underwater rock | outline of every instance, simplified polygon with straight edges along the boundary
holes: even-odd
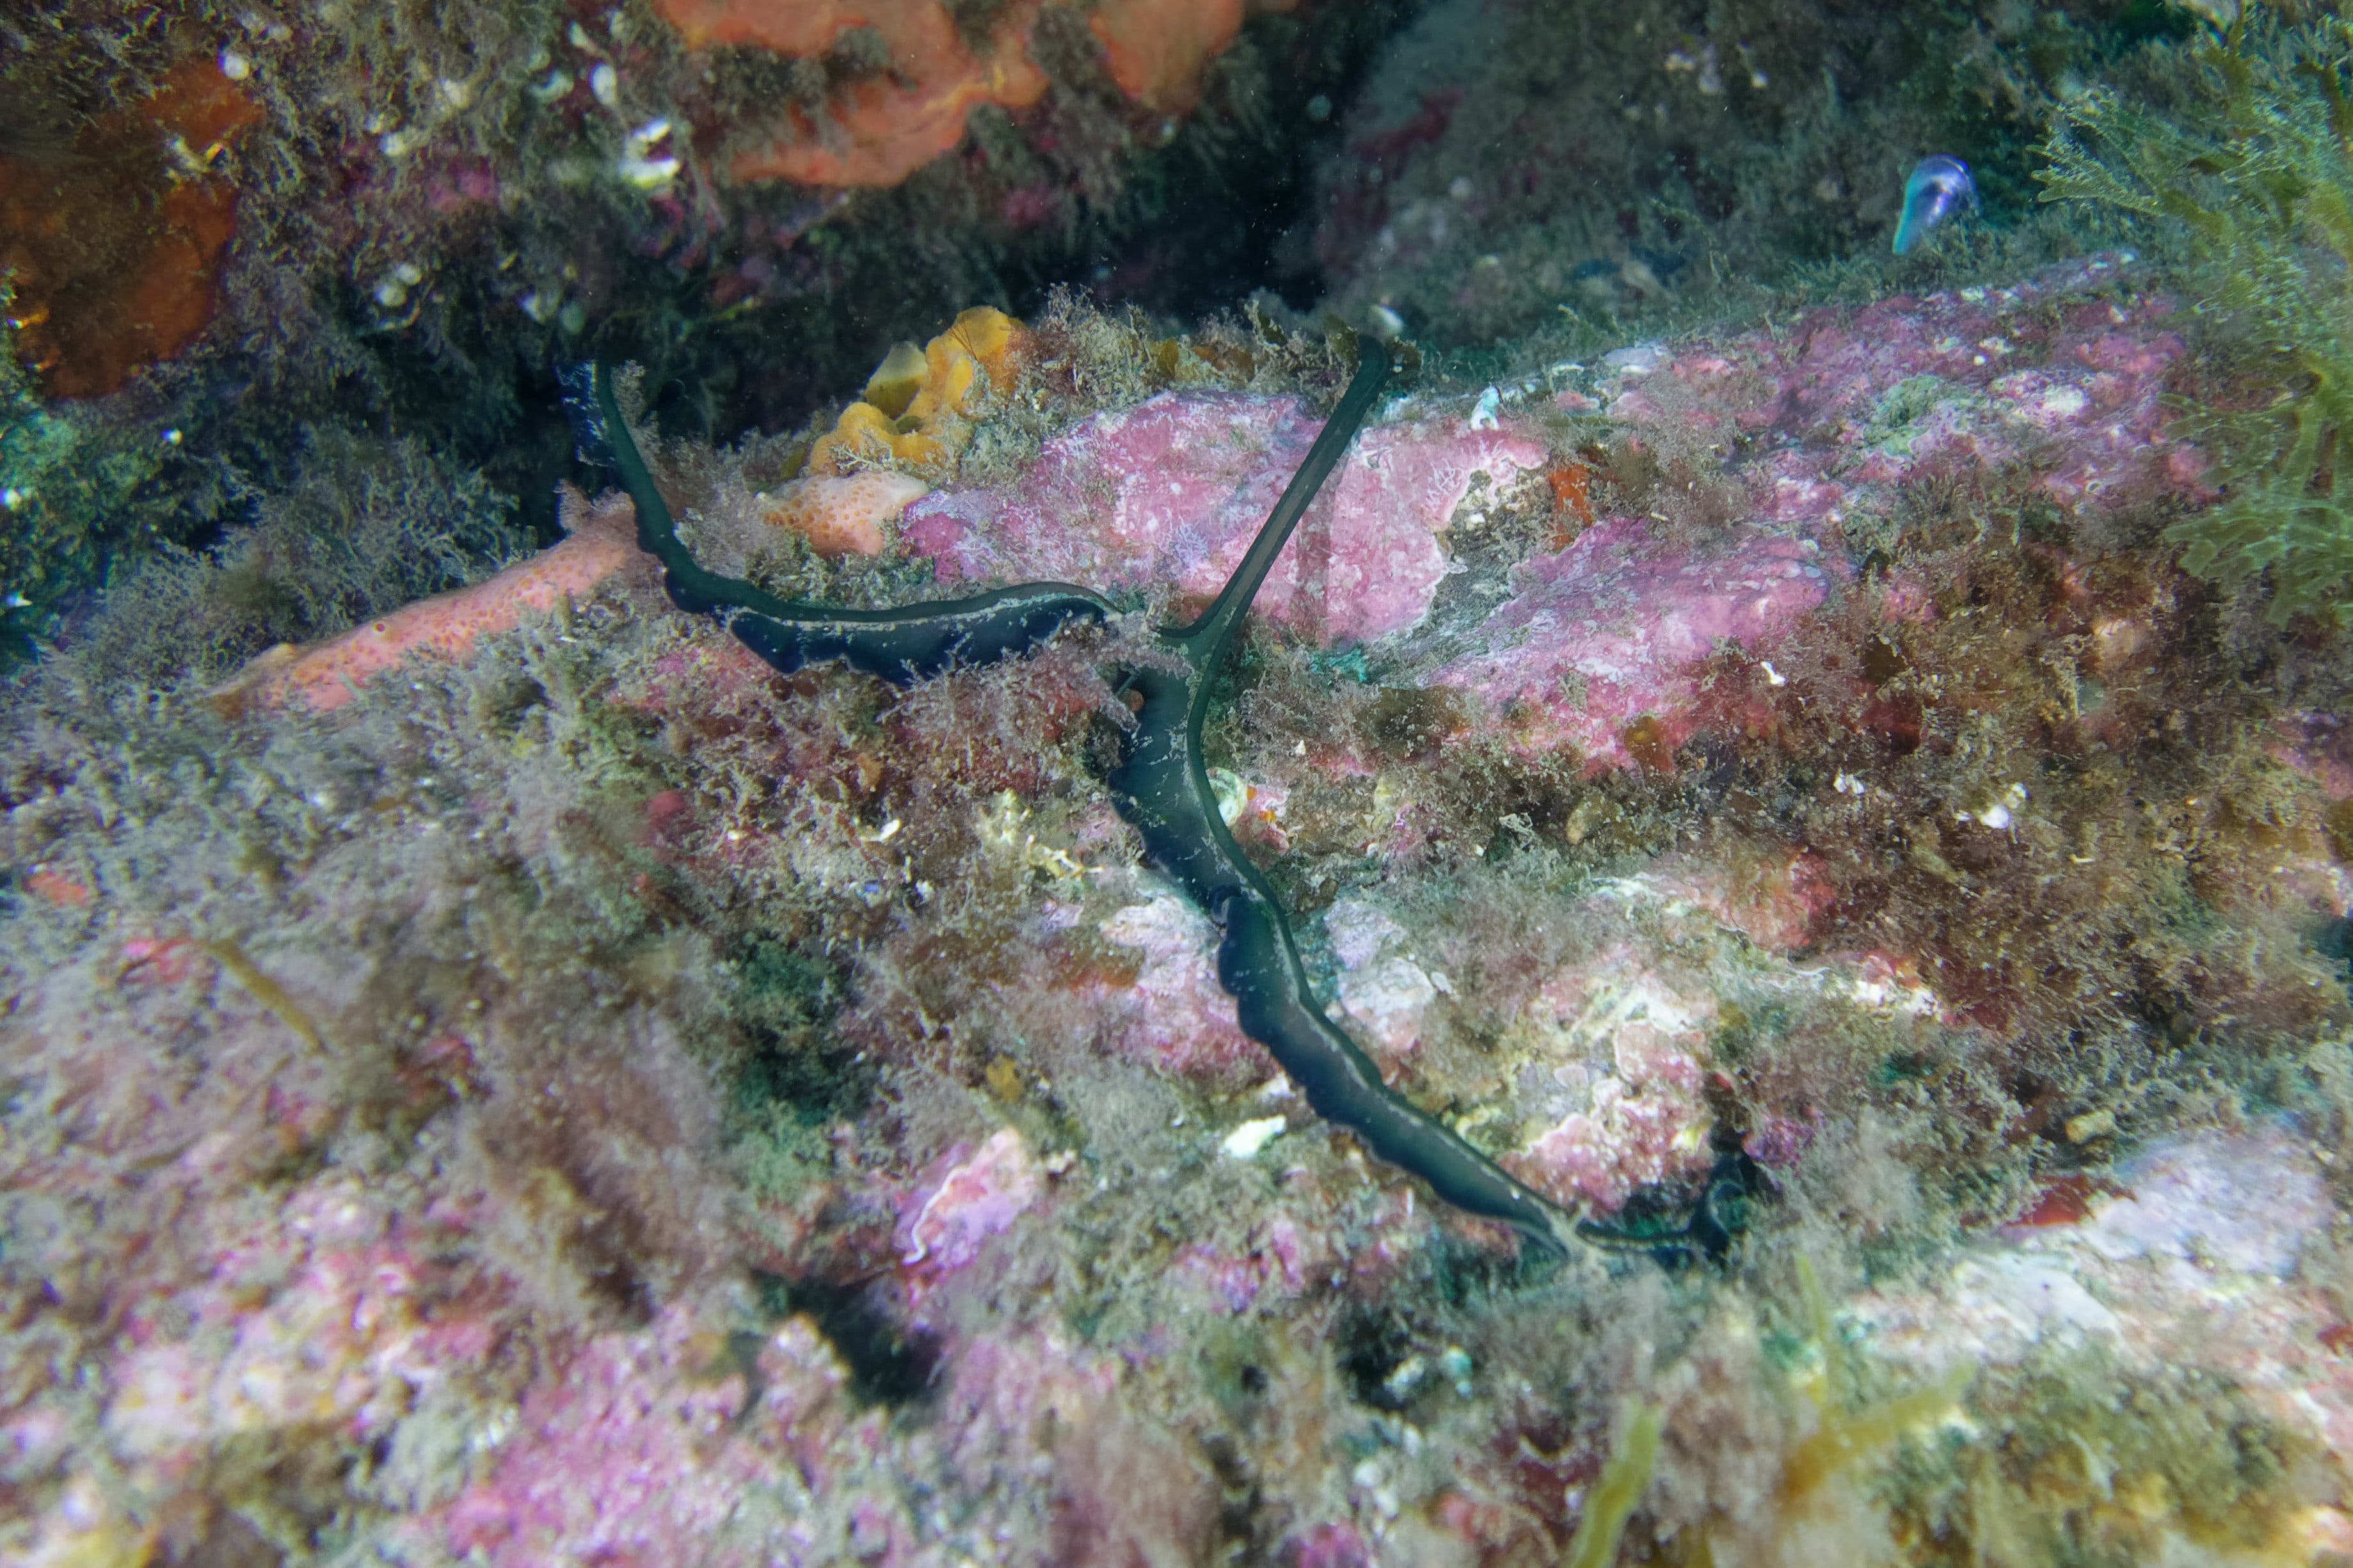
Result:
[[[1809,0],[1733,19],[1646,2],[1609,13],[1567,0],[1435,0],[1386,43],[1361,91],[1342,103],[1316,166],[1314,249],[1331,290],[1326,304],[1355,321],[1378,304],[1433,342],[1464,345],[1526,336],[1564,310],[1593,324],[1711,294],[1710,272],[1736,257],[1744,277],[1790,280],[1822,258],[1885,249],[1899,223],[1905,162],[1936,146],[1980,162],[1989,199],[2021,237],[2037,226],[2022,149],[2049,132],[2074,83],[2122,80],[2182,45],[2114,19],[2064,28],[2037,19],[1989,31],[1977,17],[1904,6],[1857,12]],[[1957,70],[1992,84],[1967,128],[1937,109]],[[2063,245],[2053,233],[2028,246]]]
[[[1707,1135],[1711,1119],[1699,1094],[1705,1074],[1705,1037],[1717,1008],[1713,999],[1683,992],[1645,966],[1636,952],[1621,944],[1546,980],[1524,1013],[1529,1061],[1584,1102],[1505,1162],[1510,1169],[1560,1203],[1614,1211],[1638,1188],[1687,1179],[1704,1172],[1713,1160]]]
[[[2162,303],[2093,263],[1995,290],[1901,300],[1629,356],[1578,385],[1555,451],[1499,397],[1493,431],[1430,405],[1364,440],[1329,499],[1319,574],[1298,576],[1211,743],[1223,803],[1308,940],[1311,977],[1399,1089],[1534,1184],[1624,1223],[1675,1222],[1729,1150],[1770,1170],[1730,1268],[1663,1285],[1640,1234],[1610,1258],[1531,1265],[1316,1117],[1235,1025],[1211,919],[1144,868],[1088,764],[1120,720],[1082,639],[900,689],[817,665],[785,675],[639,595],[543,637],[481,637],[347,690],[327,723],[47,715],[0,751],[7,868],[0,1348],[1,1555],[29,1561],[225,1561],[248,1520],[326,1519],[386,1562],[780,1563],[1558,1563],[1588,1517],[1628,1405],[1665,1413],[1627,1551],[1756,1561],[1901,1562],[1894,1542],[2081,1542],[2257,1541],[2240,1560],[2324,1562],[2353,1428],[2330,1235],[2341,973],[2308,932],[2345,857],[2322,829],[2353,774],[2347,729],[2316,695],[2218,741],[2230,799],[2210,796],[2204,738],[2099,709],[2186,662],[2177,576],[2125,543],[2134,505],[2199,505],[2197,454],[2164,432],[2161,396],[2183,361]],[[948,488],[909,508],[901,551],[826,572],[1071,576],[1157,592],[1246,533],[1315,421],[1293,400],[1188,390],[1080,420],[998,486]],[[2200,929],[2074,1014],[1991,1023],[1992,948],[2089,918],[2046,889],[2070,877],[2085,897]],[[1897,503],[1941,482],[2045,522],[1866,565]],[[2232,1059],[2307,1121],[2230,1127]],[[1925,725],[1862,715],[1936,678],[1968,727]],[[931,374],[920,353],[869,387],[878,416],[901,418]],[[1361,660],[1302,643],[1387,626]],[[1344,557],[1402,575],[1332,591]],[[2193,971],[2263,965],[2239,991]],[[2168,1367],[2196,1385],[2151,1405]]]
[[[1233,998],[1218,984],[1214,963],[1218,934],[1208,919],[1173,890],[1155,887],[1142,901],[1124,906],[1102,923],[1103,938],[1137,956],[1139,966],[1129,984],[1113,993],[1128,1005],[1129,1018],[1115,1037],[1119,1047],[1164,1070],[1204,1082],[1237,1084],[1265,1077],[1270,1066],[1263,1051],[1240,1031]]]
[[[509,1568],[556,1563],[653,1559],[688,1539],[697,1542],[694,1561],[715,1564],[811,1562],[818,1539],[839,1540],[850,1521],[830,1509],[823,1521],[793,1521],[791,1511],[765,1500],[790,1487],[830,1489],[855,1468],[860,1450],[877,1439],[878,1415],[853,1412],[839,1361],[806,1319],[789,1320],[746,1352],[715,1326],[724,1316],[681,1302],[641,1331],[599,1333],[568,1352],[495,1433],[487,1478],[407,1527],[418,1547]],[[905,1524],[867,1500],[860,1516],[870,1537]]]
[[[1386,1071],[1393,1068],[1416,1046],[1426,1013],[1441,994],[1440,983],[1451,984],[1441,973],[1434,975],[1408,952],[1408,933],[1396,920],[1368,900],[1350,896],[1336,902],[1325,916],[1326,931],[1341,970],[1336,996],[1344,1016],[1368,1036],[1367,1050]]]
[[[1855,312],[1815,311],[1787,337],[1754,333],[1718,346],[1713,364],[1682,357],[1662,383],[1646,383],[1632,414],[1655,409],[1670,384],[1751,439],[1773,445],[1757,477],[1771,487],[1772,516],[1784,522],[1827,519],[1850,503],[1883,513],[1894,502],[1888,488],[1922,477],[2025,466],[2034,488],[2063,506],[2115,510],[2173,493],[2202,505],[2204,458],[2174,434],[2164,394],[2187,345],[2169,323],[2174,303],[2160,293],[2099,297],[2103,282],[2130,283],[2129,262],[2103,255],[2057,266],[2013,284],[1884,300]]]
[[[1684,900],[1728,930],[1736,931],[1765,950],[1788,952],[1810,944],[1818,922],[1837,897],[1820,858],[1806,850],[1780,847],[1748,856],[1728,847],[1710,858],[1671,854],[1662,857],[1640,876],[1671,898]]]
[[[2168,381],[2186,351],[2162,296],[2083,299],[2081,291],[2119,269],[2115,258],[2092,258],[2003,288],[1885,300],[1855,312],[1812,311],[1783,334],[1755,333],[1670,353],[1650,344],[1599,383],[1613,426],[1666,449],[1738,434],[1752,455],[1727,465],[1742,520],[1697,531],[1699,543],[1672,539],[1667,517],[1604,517],[1556,553],[1528,558],[1512,570],[1509,594],[1430,679],[1483,699],[1477,734],[1500,731],[1527,748],[1574,745],[1590,768],[1662,765],[1704,723],[1699,666],[1720,648],[1736,647],[1763,661],[1851,580],[1861,551],[1850,542],[1901,510],[1903,488],[1928,480],[2021,479],[2033,494],[2071,509],[2112,512],[2168,496],[2195,506],[2211,500],[2201,453],[2169,431]],[[1571,389],[1557,399],[1573,412],[1598,400]]]
[[[1807,542],[1759,533],[1704,554],[1677,551],[1640,521],[1609,520],[1587,531],[1564,551],[1530,561],[1514,575],[1519,591],[1499,605],[1480,629],[1486,647],[1440,666],[1432,679],[1480,696],[1506,720],[1517,742],[1533,746],[1574,745],[1590,767],[1656,765],[1681,746],[1697,726],[1698,665],[1723,643],[1764,651],[1824,600],[1831,579]]]
[[[1012,486],[935,493],[909,507],[902,526],[906,548],[933,562],[943,584],[1050,579],[1114,587],[1172,587],[1181,595],[1205,599],[1223,584],[1321,426],[1296,400],[1218,392],[1165,392],[1124,410],[1096,416],[1049,439],[1038,461]],[[1451,421],[1430,420],[1369,430],[1341,465],[1269,577],[1254,610],[1322,644],[1369,640],[1414,626],[1428,611],[1447,567],[1440,535],[1481,483],[1497,491],[1544,466],[1543,443],[1514,428],[1473,432]]]
[[[934,1274],[970,1265],[982,1244],[1008,1228],[1038,1201],[1042,1180],[1040,1165],[1018,1131],[1002,1127],[977,1150],[951,1166],[927,1189],[903,1221],[905,1266],[923,1265]]]
[[[406,1409],[411,1387],[435,1379],[440,1363],[487,1350],[492,1335],[488,1322],[424,1313],[434,1268],[397,1237],[392,1205],[347,1178],[329,1178],[287,1196],[268,1222],[245,1234],[210,1238],[218,1249],[204,1284],[174,1295],[169,1305],[192,1334],[140,1333],[110,1370],[117,1394],[106,1415],[111,1436],[121,1453],[160,1463],[238,1435],[271,1433],[321,1422],[344,1424],[356,1432],[385,1430]],[[249,1293],[262,1279],[271,1281],[266,1307],[252,1310]]]
[[[1964,1362],[2013,1366],[2054,1345],[2083,1345],[2138,1369],[2197,1373],[2245,1391],[2291,1427],[2311,1432],[2341,1459],[2353,1456],[2353,1365],[2344,1353],[2353,1339],[2325,1275],[2298,1263],[2322,1238],[2333,1208],[2323,1183],[2325,1152],[2285,1121],[2226,1131],[2206,1130],[2161,1140],[2097,1181],[2062,1175],[2021,1222],[1973,1244],[1915,1287],[1870,1291],[1852,1304],[1877,1354],[1934,1373]]]

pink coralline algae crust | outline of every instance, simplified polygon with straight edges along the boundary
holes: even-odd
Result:
[[[1111,915],[1101,930],[1109,942],[1139,953],[1141,966],[1131,986],[1104,989],[1120,996],[1129,1016],[1113,1035],[1120,1049],[1168,1073],[1202,1082],[1234,1087],[1266,1075],[1271,1065],[1263,1049],[1240,1032],[1234,1001],[1218,984],[1213,962],[1217,935],[1208,920],[1180,896],[1164,888]]]
[[[1565,550],[1527,563],[1516,576],[1520,592],[1498,607],[1482,628],[1488,648],[1453,660],[1434,673],[1434,681],[1475,693],[1514,716],[1514,729],[1529,744],[1574,744],[1595,768],[1630,763],[1621,732],[1636,718],[1654,718],[1669,752],[1687,740],[1697,725],[1697,667],[1721,642],[1756,647],[1784,631],[1824,601],[1829,579],[1808,542],[1756,532],[1708,554],[1681,552],[1662,542],[1643,521],[1618,518],[1588,529]]]
[[[441,1562],[437,1552],[498,1568],[570,1563],[654,1568],[806,1568],[845,1562],[928,1568],[969,1561],[934,1515],[913,1517],[902,1498],[935,1489],[989,1501],[975,1522],[975,1534],[1001,1531],[1008,1519],[1045,1513],[1048,1497],[1075,1485],[1058,1467],[1073,1432],[1083,1431],[1118,1404],[1123,1364],[1090,1353],[1050,1327],[955,1338],[944,1358],[928,1419],[913,1433],[895,1433],[889,1410],[859,1407],[847,1394],[847,1370],[806,1318],[787,1321],[750,1350],[688,1306],[677,1305],[641,1331],[595,1334],[538,1376],[499,1445],[491,1474],[456,1499],[403,1525],[404,1562]]]
[[[0,1142],[0,1204],[12,1269],[55,1280],[86,1335],[48,1313],[12,1343],[0,1383],[0,1459],[23,1499],[17,1533],[34,1563],[195,1561],[151,1521],[193,1516],[227,1453],[373,1450],[395,1517],[375,1519],[375,1555],[396,1563],[743,1566],[866,1562],[934,1568],[961,1559],[910,1517],[877,1473],[1050,1480],[1054,1433],[1111,1398],[1122,1368],[1027,1329],[953,1339],[942,1358],[945,1404],[960,1414],[937,1437],[895,1438],[888,1412],[856,1407],[839,1359],[807,1318],[751,1331],[733,1279],[703,1276],[684,1283],[639,1326],[572,1313],[501,1263],[553,1244],[578,1198],[529,1197],[474,1163],[445,1121],[420,1137],[415,1163],[366,1176],[315,1161],[337,1125],[336,1060],[240,988],[204,950],[183,939],[139,934],[16,995],[6,1043],[47,1135]],[[898,1194],[923,1260],[901,1268],[910,1293],[943,1290],[1042,1198],[1054,1167],[1008,1130],[946,1155],[934,1175]],[[398,1064],[386,1091],[489,1100],[501,1092],[463,1037],[443,1034]],[[309,1003],[329,975],[273,947],[253,956]],[[750,1234],[730,1228],[719,1246],[754,1258]],[[195,1036],[202,1057],[165,1047]]]
[[[2123,281],[2116,260],[2095,258],[2064,265],[2009,287],[1890,298],[1852,314],[1819,310],[1783,332],[1756,332],[1681,356],[1619,397],[1611,413],[1637,423],[1665,415],[1769,445],[1750,473],[1767,518],[1785,523],[1824,521],[1856,504],[1885,504],[1887,487],[1933,474],[2025,465],[2036,490],[2064,506],[2111,509],[2168,494],[2208,502],[2203,454],[2167,435],[2166,383],[2187,346],[2165,323],[2174,308],[2163,296],[2084,296]]]
[[[1399,924],[1370,901],[1352,897],[1336,901],[1324,919],[1339,969],[1336,1001],[1362,1044],[1388,1077],[1395,1073],[1417,1047],[1427,1015],[1441,993],[1442,974],[1434,976],[1407,951],[1406,932]]]
[[[2276,721],[2274,743],[2269,748],[2274,758],[2313,781],[2333,803],[2353,799],[2353,724],[2343,715],[2306,709]]]
[[[1585,1102],[1504,1163],[1521,1178],[1563,1205],[1614,1210],[1638,1187],[1695,1178],[1711,1160],[1706,1133],[1710,1119],[1703,1098],[1706,1030],[1715,1013],[1713,998],[1684,994],[1641,963],[1629,947],[1615,946],[1546,982],[1524,1015],[1538,1062],[1551,1061],[1554,1081],[1583,1089]]]
[[[121,1452],[167,1462],[230,1436],[331,1424],[360,1436],[387,1428],[444,1367],[480,1358],[491,1345],[491,1329],[475,1320],[429,1321],[419,1307],[421,1278],[432,1272],[398,1237],[387,1205],[346,1178],[311,1183],[281,1202],[269,1226],[222,1239],[206,1278],[172,1297],[173,1335],[162,1339],[145,1316],[132,1318],[126,1347],[111,1372],[117,1392],[106,1422]]]
[[[495,1342],[496,1292],[470,1289],[441,1258],[458,1225],[403,1180],[369,1184],[335,1169],[287,1184],[274,1173],[311,1158],[340,1119],[328,1062],[224,973],[222,963],[185,939],[134,935],[79,965],[61,965],[14,998],[6,1050],[42,1135],[0,1140],[0,1207],[12,1269],[47,1280],[90,1334],[75,1352],[56,1320],[16,1341],[0,1366],[0,1454],[14,1480],[30,1481],[69,1465],[78,1451],[104,1453],[121,1487],[102,1508],[82,1508],[71,1485],[58,1506],[31,1509],[36,1557],[87,1550],[128,1530],[115,1510],[167,1498],[199,1480],[221,1444],[379,1439],[484,1360]],[[203,1037],[205,1053],[142,1052],[140,1042]],[[79,1371],[63,1380],[38,1372],[42,1359],[73,1353]]]
[[[1679,854],[1663,857],[1642,874],[1663,892],[1711,916],[1725,928],[1739,931],[1761,948],[1784,953],[1809,944],[1816,926],[1835,902],[1836,889],[1822,858],[1808,850],[1779,847],[1747,856],[1726,856],[1719,865]]]
[[[1630,368],[1603,385],[1612,423],[1635,441],[1664,447],[1740,437],[1749,451],[1727,473],[1748,490],[1748,516],[1692,544],[1672,542],[1657,519],[1606,518],[1560,552],[1525,562],[1472,648],[1434,672],[1435,681],[1482,696],[1525,746],[1577,746],[1593,771],[1630,764],[1624,729],[1645,718],[1659,754],[1671,754],[1702,727],[1698,664],[1726,645],[1766,658],[1852,572],[1841,527],[1861,513],[1892,514],[1906,483],[1972,476],[2025,486],[2064,507],[2112,510],[2168,495],[2196,505],[2211,500],[2200,452],[2167,436],[2166,381],[2185,351],[2164,298],[2085,296],[2118,283],[2116,262],[2096,259],[2059,268],[2010,288],[1891,299],[1853,313],[1819,310],[1782,332],[1758,332],[1665,356],[1646,374]],[[1925,617],[1926,599],[1899,577],[1889,582],[1891,613]],[[1571,391],[1556,399],[1571,413],[1593,408],[1595,400]]]
[[[744,1564],[826,1561],[825,1543],[810,1522],[759,1518],[746,1500],[828,1484],[866,1447],[882,1447],[875,1415],[853,1420],[842,1393],[844,1373],[805,1319],[789,1321],[760,1345],[752,1362],[756,1379],[731,1362],[725,1336],[697,1331],[692,1311],[676,1305],[643,1332],[594,1335],[528,1394],[490,1478],[412,1528],[438,1538],[459,1558],[509,1568],[554,1563]]]
[[[1353,1525],[1325,1523],[1313,1526],[1292,1542],[1282,1561],[1287,1568],[1367,1568],[1374,1561],[1371,1549]]]
[[[1248,1310],[1265,1296],[1284,1300],[1301,1297],[1316,1276],[1328,1274],[1335,1254],[1329,1230],[1306,1227],[1288,1214],[1281,1212],[1251,1228],[1242,1246],[1229,1252],[1196,1243],[1178,1251],[1167,1272],[1172,1281],[1196,1286],[1212,1310],[1230,1316]]]
[[[1664,1079],[1632,1084],[1612,1075],[1595,1083],[1590,1110],[1569,1114],[1508,1163],[1529,1184],[1563,1205],[1616,1210],[1636,1188],[1694,1177],[1705,1169],[1704,1146],[1687,1135],[1705,1119],[1692,1084]]]
[[[1037,463],[1011,487],[935,494],[911,505],[902,521],[904,546],[934,562],[940,582],[1060,580],[1103,588],[1164,588],[1204,601],[1223,585],[1322,426],[1296,399],[1215,392],[1167,392],[1126,409],[1094,416],[1050,440]],[[1512,429],[1473,430],[1450,418],[1373,428],[1362,436],[1301,524],[1254,604],[1254,611],[1322,644],[1373,639],[1411,626],[1427,613],[1448,563],[1439,539],[1482,473],[1497,490],[1544,464],[1543,443]]]

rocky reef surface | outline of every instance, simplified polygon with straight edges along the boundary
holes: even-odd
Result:
[[[216,613],[242,557],[153,591],[10,697],[0,1018],[0,1553],[31,1563],[2332,1563],[2353,1552],[2353,1299],[2343,1259],[2353,752],[2319,659],[2240,624],[2158,538],[2215,495],[2168,403],[2210,393],[2175,301],[2132,256],[2118,255],[1548,364],[1490,388],[1431,379],[1382,407],[1293,540],[1207,744],[1220,809],[1284,901],[1332,1009],[1403,1094],[1619,1243],[1555,1261],[1449,1209],[1316,1117],[1235,1024],[1209,915],[1145,868],[1099,778],[1124,711],[1095,655],[1198,607],[1263,519],[1342,374],[1334,347],[1261,320],[1168,340],[1067,303],[1025,325],[977,311],[884,369],[818,445],[647,443],[690,542],[709,562],[797,596],[870,605],[1044,576],[1096,586],[1130,613],[1018,662],[892,689],[834,667],[778,675],[653,587],[620,497],[565,499],[565,542],[454,591],[249,666],[125,685],[102,665],[153,617]],[[1651,1253],[1733,1155],[1759,1171],[1722,1263]],[[379,496],[350,525],[405,538],[410,514]]]
[[[109,572],[216,539],[352,437],[413,440],[517,499],[522,525],[544,544],[556,527],[546,496],[568,458],[548,364],[591,353],[645,364],[667,424],[708,438],[795,426],[840,394],[882,348],[975,301],[1033,316],[1058,286],[1192,322],[1216,310],[1386,314],[1447,349],[1692,309],[1735,282],[1806,291],[1885,244],[1906,168],[1932,151],[1967,159],[1997,229],[2036,230],[2033,149],[2089,83],[2163,89],[2201,31],[2197,7],[2121,0],[2040,5],[1745,0],[1696,12],[1682,0],[642,0],[595,9],[552,0],[458,0],[432,8],[160,0],[128,17],[115,0],[51,0],[0,23],[0,338],[1,658],[69,633]]]

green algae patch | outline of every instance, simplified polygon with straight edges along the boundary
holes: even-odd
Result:
[[[2186,101],[2164,110],[2100,91],[2066,109],[2051,146],[2043,200],[2098,203],[2188,237],[2189,281],[2235,374],[2185,421],[2215,458],[2221,503],[2168,528],[2188,569],[2234,589],[2261,579],[2268,590],[2267,617],[2277,626],[2306,616],[2345,629],[2353,622],[2353,121],[2347,74],[2353,69],[2353,26],[2337,18],[2292,27],[2249,15],[2196,51]]]
[[[1605,1568],[1614,1562],[1629,1520],[1647,1489],[1657,1457],[1662,1428],[1662,1414],[1655,1405],[1638,1407],[1592,1489],[1566,1560],[1567,1568]]]
[[[101,583],[115,560],[141,555],[211,521],[227,500],[218,484],[198,485],[194,492],[170,479],[170,471],[188,469],[177,430],[110,425],[101,416],[69,402],[49,403],[17,360],[16,334],[8,325],[15,295],[0,277],[0,669],[29,654],[68,599]]]

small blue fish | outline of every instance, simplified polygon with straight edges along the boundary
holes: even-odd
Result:
[[[1966,163],[1948,155],[1934,154],[1921,160],[1906,182],[1902,216],[1894,239],[1894,252],[1900,256],[1914,250],[1926,234],[1961,209],[1976,207],[1978,199],[1970,172]]]

